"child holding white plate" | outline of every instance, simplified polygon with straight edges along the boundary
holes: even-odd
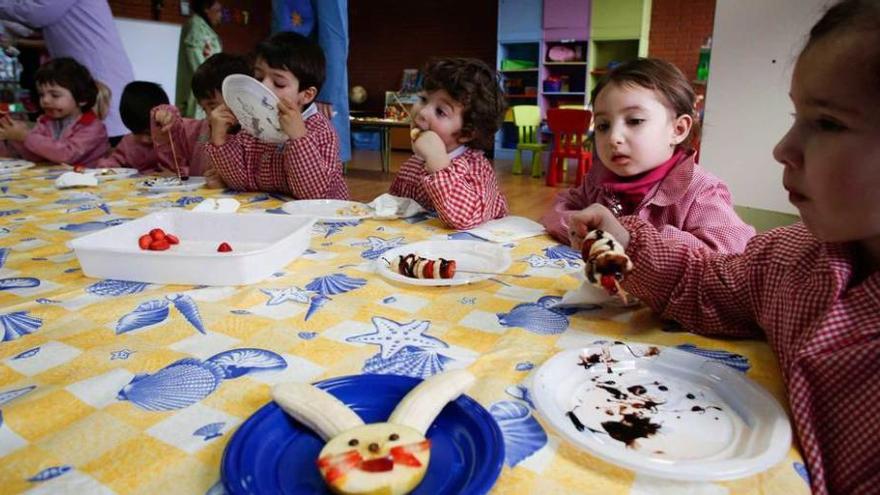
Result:
[[[226,103],[220,105],[211,112],[211,139],[206,150],[223,182],[235,190],[275,192],[291,195],[298,199],[348,199],[349,192],[342,175],[338,138],[330,120],[318,111],[314,100],[325,78],[325,58],[320,46],[307,38],[292,32],[282,32],[257,45],[254,76],[278,97],[277,109],[281,129],[288,139],[281,143],[265,142],[245,130],[229,137],[228,130],[238,121]]]

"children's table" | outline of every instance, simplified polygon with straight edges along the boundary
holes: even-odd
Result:
[[[279,213],[283,199],[269,194],[207,191],[155,194],[135,189],[136,178],[106,182],[89,189],[56,190],[52,179],[62,172],[58,167],[37,166],[16,177],[0,178],[0,437],[0,490],[4,493],[71,493],[88,494],[222,493],[219,468],[223,450],[236,428],[269,400],[270,386],[283,381],[316,381],[344,375],[368,373],[424,376],[446,369],[467,367],[478,379],[468,394],[492,412],[505,432],[506,462],[492,494],[809,493],[801,457],[793,446],[783,461],[764,473],[731,482],[683,483],[652,479],[605,462],[572,446],[551,430],[534,409],[524,384],[535,369],[560,350],[603,340],[624,340],[668,346],[688,345],[734,353],[747,362],[747,374],[785,404],[784,386],[774,356],[765,342],[717,340],[668,330],[645,308],[582,311],[565,316],[565,326],[547,327],[534,316],[542,298],[555,298],[580,284],[573,274],[583,269],[578,254],[544,236],[506,245],[514,261],[509,271],[526,277],[503,277],[453,289],[393,285],[373,272],[371,264],[390,248],[422,240],[461,237],[430,216],[391,221],[358,221],[315,225],[308,252],[260,284],[237,287],[172,286],[86,278],[66,242],[80,235],[113,226],[161,208],[188,208],[208,197],[235,196],[245,213]],[[242,348],[270,351],[284,360],[262,370],[257,367],[207,383],[183,371],[199,371],[212,356]],[[418,332],[392,332],[387,329],[416,327]],[[385,339],[363,337],[386,331]]]

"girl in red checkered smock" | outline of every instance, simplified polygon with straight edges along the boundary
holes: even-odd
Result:
[[[633,215],[618,220],[605,206],[595,205],[571,217],[576,244],[590,227],[614,234],[636,266],[621,285],[664,317],[674,319],[695,333],[732,338],[766,338],[778,358],[801,451],[807,463],[814,493],[866,494],[880,491],[880,417],[874,404],[880,395],[880,115],[880,0],[845,0],[833,6],[813,28],[793,71],[790,93],[795,112],[791,128],[774,149],[774,156],[784,167],[783,185],[800,214],[803,222],[758,235],[749,242],[744,253],[727,255],[694,249],[665,240],[654,226]]]
[[[419,95],[420,101],[412,107],[414,156],[403,164],[389,191],[392,195],[414,199],[428,210],[434,210],[447,226],[454,229],[468,229],[486,221],[506,216],[509,207],[497,181],[492,163],[482,151],[490,148],[506,108],[495,72],[484,63],[475,59],[451,58],[431,61],[425,68],[423,90]]]
[[[544,215],[542,222],[553,237],[568,243],[569,221],[572,215],[594,203],[604,204],[618,215],[635,215],[654,225],[664,238],[674,239],[695,248],[703,248],[720,252],[741,252],[756,230],[741,220],[734,210],[731,196],[725,183],[695,162],[695,152],[690,145],[696,134],[694,117],[695,95],[693,89],[679,69],[669,62],[657,59],[638,59],[617,66],[597,84],[592,93],[595,116],[595,139],[594,154],[599,158],[588,173],[584,183],[559,194],[553,208]]]

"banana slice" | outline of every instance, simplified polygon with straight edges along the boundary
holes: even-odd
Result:
[[[423,131],[419,128],[417,127],[413,127],[410,132],[411,140],[413,141],[417,140],[420,135]]]

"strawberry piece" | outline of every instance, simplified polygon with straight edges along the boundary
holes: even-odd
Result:
[[[394,461],[388,457],[379,458],[368,460],[361,463],[360,468],[362,471],[369,472],[384,472],[391,471],[394,466]]]
[[[618,287],[616,281],[616,277],[612,275],[602,275],[600,281],[602,286],[609,294],[613,295],[618,292]]]
[[[345,476],[348,471],[350,471],[350,468],[346,469],[338,468],[334,467],[334,468],[329,469],[325,475],[327,482],[331,484],[335,483],[336,481]]]
[[[162,251],[167,250],[171,247],[167,240],[163,238],[163,239],[156,240],[154,239],[150,245],[149,249],[156,251]]]
[[[322,469],[333,466],[346,465],[354,466],[360,464],[362,457],[358,451],[354,450],[351,450],[340,454],[320,457],[317,462],[318,467]]]
[[[149,233],[150,236],[156,241],[164,239],[166,235],[164,231],[162,229],[158,228],[153,228]]]
[[[441,261],[440,274],[440,278],[445,279],[449,279],[453,278],[455,273],[456,267],[456,260],[446,260],[441,258],[440,263]]]
[[[179,244],[179,238],[174,235],[170,234],[165,234],[165,238],[168,242],[168,243],[172,245],[176,245]]]
[[[426,279],[434,278],[433,277],[434,266],[436,262],[433,260],[427,260],[424,266],[422,273],[422,277]]]
[[[391,453],[394,463],[414,467],[420,467],[421,463],[413,454],[400,450],[391,449]]]
[[[218,246],[217,251],[220,252],[232,252],[232,248],[227,242],[223,242]]]
[[[152,242],[152,237],[148,234],[146,234],[141,236],[138,240],[138,242],[140,249],[145,250],[149,250]]]

